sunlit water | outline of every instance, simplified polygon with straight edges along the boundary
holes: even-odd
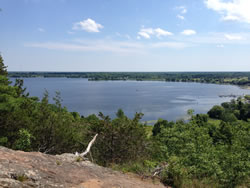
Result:
[[[128,117],[132,118],[136,112],[140,112],[144,113],[143,121],[154,120],[161,118],[169,120],[176,120],[181,118],[185,119],[188,109],[194,109],[196,113],[206,113],[212,106],[233,99],[228,97],[221,98],[219,95],[231,95],[229,94],[239,95],[250,94],[250,90],[240,88],[236,86],[226,85],[207,84],[195,83],[166,82],[156,81],[89,81],[86,79],[62,78],[24,78],[24,84],[31,96],[37,96],[42,98],[45,88],[49,93],[51,98],[55,96],[55,91],[60,91],[62,99],[63,99],[62,104],[67,107],[71,111],[79,112],[82,116],[87,116],[91,114],[97,114],[101,112],[105,115],[115,116],[116,111],[120,108],[123,110]]]

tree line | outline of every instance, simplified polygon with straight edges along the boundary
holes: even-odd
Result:
[[[86,78],[91,81],[110,80],[135,80],[139,81],[150,80],[156,80],[172,82],[194,82],[205,83],[226,84],[230,84],[244,86],[250,86],[250,72],[10,72],[8,76],[17,78],[24,77],[55,77],[78,78]]]

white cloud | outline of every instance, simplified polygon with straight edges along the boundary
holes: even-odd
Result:
[[[124,41],[118,40],[109,39],[97,40],[77,39],[66,42],[40,42],[26,43],[25,45],[26,47],[41,48],[51,50],[71,51],[88,52],[98,52],[117,53],[121,55],[134,54],[145,54],[158,49],[177,49],[175,50],[196,46],[211,44],[218,48],[222,48],[226,45],[250,45],[250,33],[208,33],[206,34],[192,35],[188,37],[180,35],[171,36],[171,40],[158,42],[151,42],[147,40],[135,41],[131,38],[129,41],[124,38]],[[146,32],[153,33],[150,31],[154,31],[154,29],[147,29],[143,31]],[[137,37],[138,39],[143,38],[138,35]]]
[[[150,39],[151,38],[149,33],[148,33],[144,31],[140,31],[139,33],[138,31],[138,35],[147,39]]]
[[[116,32],[115,35],[122,38],[127,38],[128,40],[131,39],[130,35],[126,34],[122,34],[118,32]]]
[[[182,11],[179,13],[183,14],[186,14],[187,12],[187,8],[184,6],[178,6],[180,7],[176,7],[176,9]]]
[[[87,41],[71,42],[64,43],[62,42],[51,42],[37,43],[33,43],[25,44],[26,47],[30,47],[41,48],[52,50],[75,51],[88,52],[104,52],[123,53],[141,53],[140,49],[143,48],[139,45],[141,44],[133,43],[117,42],[105,41],[107,40],[99,41],[89,41],[85,40]]]
[[[250,0],[231,0],[230,2],[226,2],[219,0],[205,0],[205,5],[206,3],[207,8],[211,9],[221,14],[222,16],[222,20],[230,20],[243,22],[250,23],[250,10],[249,12],[250,6]]]
[[[174,34],[170,32],[162,29],[160,28],[152,29],[154,28],[143,28],[138,32],[138,36],[141,37],[143,37],[147,39],[150,39],[152,35],[157,36],[159,39],[162,36],[170,36]]]
[[[45,32],[45,29],[41,28],[38,28],[38,31],[41,32]]]
[[[74,24],[72,29],[75,30],[84,30],[88,32],[100,32],[99,28],[100,29],[104,28],[103,27],[101,24],[97,23],[93,20],[89,18],[88,19],[78,22]]]
[[[174,35],[172,33],[164,30],[160,28],[158,28],[154,30],[155,35],[158,37],[165,36],[169,36]]]
[[[186,19],[185,18],[184,16],[178,14],[176,17],[182,20]]]
[[[153,34],[154,32],[155,31],[151,28],[142,28],[141,31],[149,34]]]
[[[187,36],[191,35],[195,35],[196,33],[196,31],[188,29],[181,32],[182,35],[187,35]]]
[[[243,39],[242,36],[233,34],[234,35],[230,34],[226,34],[224,35],[226,39],[231,40],[242,40]]]
[[[185,14],[187,13],[187,9],[183,8],[185,9],[182,9],[181,13],[184,14]]]
[[[206,33],[194,35],[187,37],[185,35],[181,36],[179,35],[172,38],[176,41],[184,42],[185,43],[197,45],[201,45],[212,44],[216,46],[221,44],[226,45],[230,44],[231,45],[250,45],[250,32],[232,33],[214,32],[210,32],[212,33]]]
[[[181,12],[176,16],[176,17],[182,20],[184,20],[185,19],[184,14],[188,13],[187,12],[187,8],[184,6],[180,6],[175,8],[176,9]]]
[[[25,47],[42,48],[50,50],[74,51],[87,52],[108,52],[112,53],[129,54],[144,54],[149,52],[150,50],[162,48],[178,49],[182,49],[191,46],[187,44],[182,42],[163,42],[151,43],[139,42],[131,41],[127,42],[123,41],[105,40],[85,40],[78,39],[68,42],[54,42],[32,43],[27,43],[24,45]]]
[[[142,28],[138,33],[138,35],[147,39],[150,39],[152,37],[149,35],[153,35],[154,31],[152,28]]]

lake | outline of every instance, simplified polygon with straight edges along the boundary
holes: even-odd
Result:
[[[63,99],[62,104],[67,107],[69,111],[74,111],[78,112],[82,115],[87,116],[91,114],[97,114],[101,112],[105,115],[109,115],[115,118],[115,114],[120,107],[128,117],[132,118],[136,112],[144,112],[143,121],[156,120],[159,118],[170,120],[176,120],[182,118],[186,119],[187,109],[194,109],[196,113],[205,113],[214,105],[231,100],[233,98],[227,97],[219,97],[219,95],[239,95],[250,94],[250,90],[240,88],[236,86],[228,85],[205,84],[199,83],[164,82],[162,81],[88,81],[87,79],[73,78],[23,78],[24,84],[31,96],[37,96],[41,99],[46,88],[47,89],[51,98],[55,96],[55,91],[60,91],[62,99]],[[11,78],[12,82],[15,79]]]

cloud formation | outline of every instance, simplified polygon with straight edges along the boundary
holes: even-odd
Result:
[[[182,20],[186,19],[185,18],[184,16],[178,14],[176,17]]]
[[[191,35],[195,35],[196,33],[196,31],[189,29],[185,30],[180,33],[183,35],[187,35],[187,36]]]
[[[181,11],[181,14],[186,14],[187,12],[187,8],[184,6],[180,6],[175,8]]]
[[[25,47],[40,48],[51,50],[73,51],[88,52],[107,52],[125,54],[144,54],[149,52],[150,50],[164,48],[176,49],[176,50],[185,48],[190,46],[188,44],[181,42],[163,42],[149,43],[145,43],[136,41],[125,42],[125,41],[103,40],[78,40],[80,39],[68,42],[54,42],[32,43],[27,43],[24,45]]]
[[[213,32],[209,33],[202,33],[194,35],[188,36],[188,37],[184,35],[183,36],[177,35],[173,38],[175,41],[179,41],[185,43],[190,45],[188,46],[192,46],[192,44],[196,46],[199,45],[208,45],[206,44],[213,45],[211,44],[220,45],[225,45],[229,44],[232,45],[250,45],[250,32],[232,33],[216,32]]]
[[[175,8],[181,12],[176,16],[176,17],[182,20],[186,19],[185,18],[183,15],[187,13],[187,8],[184,6],[180,6]]]
[[[154,28],[142,28],[138,33],[138,38],[142,37],[146,39],[150,39],[152,37],[150,36],[155,36],[159,38],[163,36],[170,36],[174,34],[170,32],[162,29],[160,28],[152,29]]]
[[[226,34],[224,35],[226,39],[231,40],[242,40],[243,39],[242,36],[238,35],[233,34],[235,35],[230,34]]]
[[[238,21],[243,22],[250,23],[250,10],[249,12],[250,5],[250,1],[248,0],[233,0],[229,2],[225,2],[220,0],[206,0],[204,1],[207,7],[208,8],[213,10],[217,12],[222,15],[222,20],[227,20]]]
[[[141,29],[138,33],[138,35],[147,39],[150,39],[151,38],[150,35],[153,35],[153,29],[151,28],[145,28]]]
[[[72,29],[75,30],[84,30],[88,32],[100,32],[99,28],[100,29],[104,28],[103,27],[101,24],[97,23],[93,20],[89,18],[88,19],[75,23],[74,24]]]

